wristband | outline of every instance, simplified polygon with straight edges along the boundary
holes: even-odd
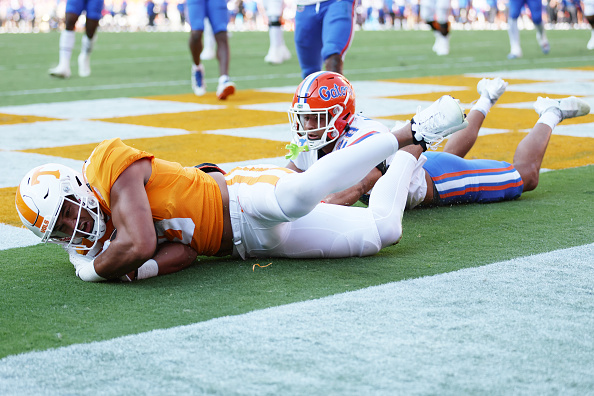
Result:
[[[89,282],[94,282],[105,281],[106,279],[98,275],[95,270],[94,265],[94,259],[84,264],[79,266],[76,270],[76,274],[81,280]]]
[[[158,269],[159,271],[158,263],[153,259],[148,259],[143,265],[138,268],[137,273],[136,279],[140,280],[141,279],[145,279],[153,277],[158,275]]]

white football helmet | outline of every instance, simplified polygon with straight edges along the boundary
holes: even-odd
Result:
[[[16,208],[21,220],[25,226],[42,239],[42,243],[49,242],[61,244],[66,248],[71,248],[83,250],[91,250],[105,233],[106,227],[103,214],[98,201],[84,181],[82,174],[66,166],[50,163],[35,168],[28,172],[17,189],[15,201]],[[78,211],[76,225],[72,235],[62,234],[53,230],[65,200],[69,201],[78,206]],[[87,210],[94,220],[92,232],[85,232],[79,229],[80,214],[83,209]]]

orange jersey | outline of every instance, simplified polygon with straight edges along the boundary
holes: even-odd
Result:
[[[111,205],[110,194],[112,186],[122,172],[135,161],[144,158],[151,158],[152,172],[149,180],[145,187],[150,205],[159,242],[172,241],[189,245],[201,255],[213,255],[219,251],[223,228],[223,206],[219,187],[215,180],[197,168],[185,167],[178,163],[158,159],[146,152],[127,146],[118,137],[100,142],[83,166],[83,175],[99,200],[104,211],[111,216]]]

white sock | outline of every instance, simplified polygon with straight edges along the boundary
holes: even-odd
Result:
[[[543,113],[540,117],[537,123],[542,123],[547,125],[553,129],[553,130],[562,119],[561,112],[558,108],[554,108],[549,111],[548,110]]]
[[[509,24],[508,29],[508,34],[510,42],[511,52],[515,53],[520,51],[521,51],[518,24],[517,19],[511,19],[510,17],[508,24]]]
[[[69,66],[74,45],[75,41],[75,32],[73,31],[63,30],[61,33],[59,43],[59,64],[62,65]]]
[[[280,27],[281,26],[269,26],[269,31],[270,47],[273,48],[279,47],[281,44],[282,36],[282,31]],[[279,33],[281,34],[280,39],[281,37],[281,40],[279,40],[279,36],[278,32]]]
[[[93,38],[89,39],[87,35],[85,34],[84,33],[81,42],[81,53],[83,53],[87,55],[87,56],[91,54],[96,40],[97,35],[95,34]]]
[[[402,235],[402,219],[408,196],[408,190],[417,160],[412,154],[404,151],[398,151],[394,157],[386,173],[376,183],[370,196],[369,204],[369,208],[372,212],[383,247],[389,246],[399,241]]]

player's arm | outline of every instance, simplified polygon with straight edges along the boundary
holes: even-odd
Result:
[[[348,189],[335,193],[329,195],[322,200],[326,203],[347,206],[352,205],[358,201],[361,196],[369,191],[374,186],[378,179],[382,176],[382,172],[376,167],[363,179],[358,183]]]
[[[177,272],[190,266],[195,260],[197,256],[197,252],[189,246],[178,242],[166,242],[158,245],[157,251],[153,257],[135,270],[122,277],[122,280],[130,281],[150,278],[159,275],[163,275]]]
[[[147,194],[144,186],[148,181],[152,172],[150,159],[142,159],[135,162],[122,172],[111,188],[111,200],[112,220],[117,232],[116,238],[112,240],[108,248],[94,260],[94,268],[98,276],[107,279],[119,277],[137,269],[154,256],[157,245],[157,238]]]

